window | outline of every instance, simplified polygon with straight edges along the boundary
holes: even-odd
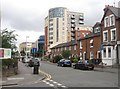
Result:
[[[65,51],[67,49],[65,46]]]
[[[106,48],[103,48],[103,57],[106,57]]]
[[[111,41],[115,41],[116,39],[116,29],[111,29]]]
[[[103,41],[108,41],[108,31],[104,31],[103,34]]]
[[[80,58],[82,61],[82,52],[80,52]]]
[[[70,45],[69,50],[71,50],[71,46]]]
[[[110,15],[110,26],[116,25],[115,24],[115,22],[114,15]]]
[[[99,50],[97,53],[97,58],[100,59],[101,58],[101,54]]]
[[[93,46],[93,39],[91,39],[90,42],[90,48],[94,47]]]
[[[80,44],[80,49],[82,49],[83,45],[81,41]]]
[[[90,55],[90,59],[93,59],[93,52],[91,50]]]
[[[105,17],[104,21],[104,25],[105,27],[109,27],[109,20],[108,16],[106,17]]]
[[[108,48],[108,57],[111,58],[111,48]]]
[[[76,50],[76,44],[74,47],[74,50]]]

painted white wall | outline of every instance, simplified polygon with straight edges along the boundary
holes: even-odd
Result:
[[[108,66],[116,64],[116,45],[115,47],[111,46],[107,46],[103,47],[106,48],[106,57],[104,57],[103,53],[103,49],[102,52],[102,62],[106,64],[108,65],[106,66]],[[108,48],[111,47],[111,57],[108,57]]]

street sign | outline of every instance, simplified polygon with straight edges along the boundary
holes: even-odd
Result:
[[[0,48],[0,59],[4,59],[11,58],[11,49],[4,48]]]
[[[32,53],[33,53],[37,52],[37,48],[32,48]]]

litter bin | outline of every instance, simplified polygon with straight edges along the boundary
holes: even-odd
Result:
[[[34,64],[34,65],[33,68],[34,66],[33,70],[33,74],[39,74],[39,61],[35,61]]]

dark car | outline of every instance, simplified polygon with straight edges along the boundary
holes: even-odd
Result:
[[[35,66],[33,65],[35,65],[39,66],[40,64],[38,59],[32,59],[28,62],[28,66],[33,67]]]
[[[87,60],[83,61],[84,60],[79,60],[81,61],[77,61],[79,62],[74,65],[73,66],[74,70],[75,69],[88,70],[94,70],[94,65]]]
[[[57,62],[58,66],[63,66],[61,67],[67,66],[71,67],[72,66],[72,62],[70,60],[66,59],[61,59],[61,60]]]

